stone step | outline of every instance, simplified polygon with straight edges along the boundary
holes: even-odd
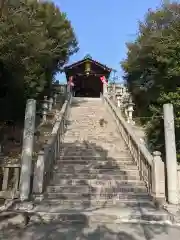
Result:
[[[75,186],[71,186],[65,185],[67,186],[52,185],[54,186],[48,186],[46,190],[49,193],[64,193],[66,194],[71,193],[75,193],[84,194],[82,193],[92,194],[100,192],[106,193],[110,192],[109,193],[113,194],[122,192],[123,193],[130,193],[128,192],[137,193],[145,193],[147,192],[147,188],[144,186],[126,186],[128,185],[111,186],[106,185],[102,187],[102,186],[95,185],[91,186],[87,185]]]
[[[90,186],[105,186],[105,185],[110,187],[111,186],[119,186],[117,185],[124,186],[145,186],[145,184],[143,181],[139,180],[125,180],[103,179],[82,179],[76,178],[72,179],[62,178],[63,179],[59,179],[59,181],[55,183],[53,182],[55,181],[51,181],[51,183],[56,185],[63,186],[83,186],[88,184]]]
[[[94,143],[91,143],[89,147],[83,147],[83,141],[78,141],[82,144],[81,145],[77,147],[75,142],[73,140],[69,142],[69,138],[74,136],[69,136],[65,135],[64,142],[62,143],[61,150],[64,151],[72,151],[72,152],[84,150],[94,150],[98,153],[104,152],[104,149],[109,150],[117,151],[119,153],[124,153],[122,152],[129,153],[130,153],[128,147],[124,146],[120,139],[117,143],[114,141],[106,142],[101,139],[94,139]],[[66,144],[66,137],[68,138],[68,142]],[[92,142],[92,138],[91,136],[91,140]]]
[[[87,151],[72,151],[70,150],[65,152],[61,151],[60,154],[59,152],[60,158],[65,157],[80,157],[94,159],[104,159],[104,160],[109,158],[109,159],[113,157],[114,158],[121,159],[132,160],[132,158],[130,154],[125,152],[123,153],[121,153],[113,151],[108,151],[108,153],[96,153],[92,150]]]
[[[89,161],[98,162],[121,162],[125,164],[134,164],[134,162],[131,156],[126,156],[116,157],[113,161],[111,157],[105,157],[101,156],[103,157],[93,156],[84,156],[78,155],[80,156],[74,155],[60,155],[60,157],[56,160],[59,161],[57,160],[69,161],[73,161],[73,163],[76,161],[83,161],[88,163]]]
[[[140,180],[140,178],[139,174],[135,175],[130,174],[126,172],[126,174],[119,174],[121,173],[115,174],[109,174],[107,173],[103,174],[91,173],[86,173],[86,174],[81,172],[80,174],[78,173],[62,173],[60,170],[59,172],[55,172],[53,175],[52,181],[55,182],[56,182],[60,179],[64,179],[65,178],[69,179],[78,178],[82,180],[99,179],[107,180],[111,179],[118,180]]]
[[[117,211],[111,213],[109,210],[107,213],[102,211],[100,212],[96,211],[94,212],[70,210],[59,212],[50,212],[44,211],[34,212],[34,214],[31,213],[31,217],[30,221],[31,223],[36,222],[36,223],[41,222],[42,224],[42,221],[47,223],[51,222],[52,223],[62,223],[66,224],[66,227],[73,223],[74,224],[78,224],[77,227],[80,224],[86,224],[87,227],[90,224],[97,223],[106,224],[104,223],[115,224],[119,224],[124,222],[135,223],[148,223],[152,222],[161,223],[169,223],[171,222],[171,218],[167,213],[163,212],[158,212],[154,213],[148,212],[142,213],[137,210],[136,212],[128,211],[122,211],[122,209],[119,209],[120,212],[121,210],[121,214],[118,214]]]
[[[107,194],[108,193],[103,194],[91,193],[86,193],[82,194],[77,192],[75,193],[69,193],[65,194],[61,193],[47,193],[47,192],[43,195],[48,199],[59,199],[63,200],[72,199],[75,201],[78,200],[86,201],[97,200],[101,199],[105,201],[108,199],[119,199],[130,200],[134,200],[138,201],[140,199],[142,200],[147,199],[147,200],[151,198],[147,192],[142,193],[124,192],[119,192]]]
[[[113,164],[118,163],[120,164],[121,163],[125,165],[136,165],[136,164],[131,157],[114,158],[110,157],[106,158],[100,158],[88,156],[60,156],[57,160],[57,162],[62,162],[60,161],[66,162],[64,161],[71,163],[85,163],[104,164],[102,163],[111,165]]]
[[[64,157],[65,156],[86,156],[86,155],[90,157],[92,156],[93,157],[94,156],[94,152],[91,150],[76,150],[68,149],[70,150],[66,150],[66,152],[63,152]],[[62,155],[61,153],[60,151],[60,155]]]
[[[91,162],[87,163],[83,161],[79,160],[81,161],[74,161],[76,162],[71,161],[71,163],[70,163],[66,161],[60,162],[62,161],[58,161],[54,167],[55,170],[58,170],[63,168],[67,168],[73,170],[71,169],[77,170],[88,169],[105,170],[116,170],[120,171],[127,170],[129,171],[136,170],[138,171],[138,167],[134,164],[128,165],[120,163],[114,162],[110,163],[106,161],[107,162]]]
[[[138,177],[139,176],[139,172],[137,169],[133,169],[123,168],[119,169],[116,167],[114,167],[110,168],[110,167],[102,169],[103,168],[98,168],[91,166],[93,167],[84,168],[83,165],[77,165],[70,167],[69,167],[66,165],[62,166],[57,168],[58,169],[54,169],[54,174],[77,174],[98,174],[96,175],[103,174],[107,174],[113,177],[115,176],[113,175],[118,176],[125,175],[129,176],[134,176]]]
[[[71,199],[67,199],[63,200],[59,199],[46,199],[40,200],[42,201],[37,200],[34,202],[35,206],[35,211],[47,211],[49,208],[49,212],[58,212],[64,210],[92,210],[95,208],[103,208],[101,207],[108,208],[112,208],[116,207],[117,209],[122,208],[134,208],[132,209],[139,208],[149,208],[154,209],[155,207],[153,203],[150,198],[148,199],[133,200],[121,199],[117,200],[111,199],[105,200],[101,199],[97,200],[87,200],[87,201],[80,199],[82,200],[77,200],[75,201]]]

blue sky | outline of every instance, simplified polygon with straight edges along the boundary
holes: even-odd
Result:
[[[126,47],[125,43],[134,39],[138,29],[138,20],[142,20],[149,8],[154,9],[161,4],[162,0],[92,0],[53,0],[59,6],[61,10],[67,13],[68,18],[71,22],[75,30],[79,44],[80,51],[70,58],[69,64],[82,59],[86,54],[90,54],[92,58],[108,66],[117,70],[117,74],[121,80],[123,73],[120,67],[120,61],[126,57]],[[57,75],[57,80],[64,81],[65,79],[64,75]]]

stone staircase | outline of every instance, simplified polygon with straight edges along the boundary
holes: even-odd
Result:
[[[35,206],[34,211],[44,219],[48,221],[55,220],[84,221],[84,215],[91,221],[104,222],[113,221],[117,222],[128,221],[165,221],[169,220],[169,215],[163,210],[156,208],[151,197],[148,193],[145,184],[140,178],[139,171],[130,154],[123,140],[120,135],[113,119],[102,103],[101,99],[74,98],[72,103],[71,112],[63,145],[60,155],[56,163],[51,181],[47,188],[42,201],[35,201]],[[102,127],[100,124],[100,119],[107,121]]]

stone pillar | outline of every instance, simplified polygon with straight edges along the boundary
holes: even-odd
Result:
[[[153,153],[152,171],[152,194],[155,199],[162,203],[163,202],[165,202],[165,169],[164,164],[161,157],[161,152],[157,151],[156,151],[154,152]]]
[[[71,91],[71,87],[70,84],[67,84],[66,98],[66,100],[67,100]]]
[[[71,88],[70,84],[67,84],[67,93],[70,93],[71,89]]]
[[[126,103],[124,110],[125,115],[128,119],[128,112],[127,105]]]
[[[121,105],[121,97],[119,96],[117,96],[117,105],[120,109]]]
[[[48,105],[49,101],[47,100],[47,96],[44,96],[44,100],[42,106],[42,121],[45,122],[47,121],[47,114],[49,106]]]
[[[114,82],[113,87],[113,101],[116,102],[116,84]]]
[[[168,198],[168,202],[171,204],[178,204],[178,187],[177,180],[178,182],[177,175],[177,165],[176,150],[175,133],[174,120],[173,105],[171,104],[164,104],[163,108],[164,116],[164,131],[165,139],[166,159],[167,179]]]
[[[107,84],[105,83],[103,83],[103,95],[105,96],[107,93]]]
[[[133,120],[133,116],[134,106],[133,108],[134,104],[134,102],[133,104],[131,97],[127,106],[128,121],[127,122],[132,124],[136,124],[135,123]]]
[[[128,112],[128,123],[132,122],[132,115],[133,111],[129,109],[127,110]]]
[[[20,186],[20,197],[21,201],[23,201],[28,200],[30,192],[30,184],[32,169],[32,162],[33,146],[34,138],[35,126],[36,106],[36,100],[32,99],[28,99],[30,100],[27,100],[25,116],[24,128],[23,139],[23,145],[22,152],[21,167]]]
[[[49,106],[48,107],[50,112],[52,110],[53,104],[53,99],[52,96],[49,100]]]
[[[45,171],[44,173],[45,165],[45,151],[43,150],[41,150],[38,155],[38,157],[34,170],[33,188],[33,193],[40,194],[44,193],[43,192],[44,181],[44,177]]]
[[[58,94],[56,93],[55,92],[53,98],[54,98],[53,102],[54,100],[54,105],[56,105],[57,101]]]

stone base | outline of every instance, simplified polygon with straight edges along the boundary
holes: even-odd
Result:
[[[13,224],[15,226],[24,226],[24,217],[23,215],[19,213],[11,212],[7,211],[9,212],[4,212],[0,214],[0,220],[1,218],[0,225],[0,230],[5,229],[3,228],[8,228],[9,225],[12,229]]]
[[[180,205],[174,205],[168,204],[164,204],[163,207],[171,216],[171,219],[172,217],[174,223],[179,223],[180,225]]]

